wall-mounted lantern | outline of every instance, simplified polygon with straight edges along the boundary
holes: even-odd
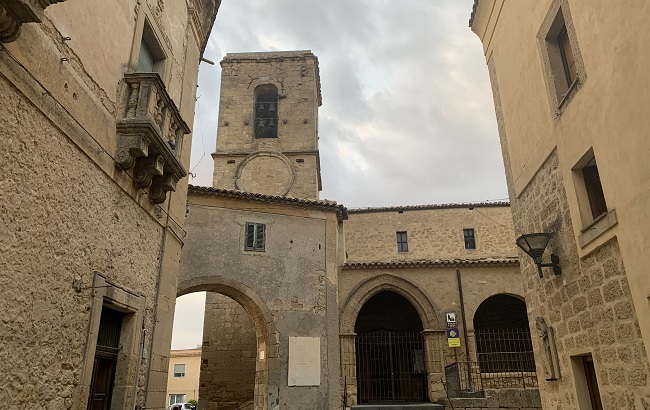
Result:
[[[555,275],[560,275],[562,271],[559,265],[559,258],[556,254],[551,254],[551,263],[542,263],[542,257],[549,242],[552,235],[552,233],[533,233],[529,234],[524,234],[517,238],[516,243],[521,249],[533,259],[538,268],[539,277],[543,279],[542,267],[552,267]]]

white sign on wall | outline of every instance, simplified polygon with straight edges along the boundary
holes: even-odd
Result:
[[[321,366],[320,359],[320,338],[316,337],[289,337],[289,352],[288,375],[288,386],[320,386],[320,381]]]
[[[446,322],[449,323],[456,323],[456,314],[453,312],[447,312],[446,315]]]

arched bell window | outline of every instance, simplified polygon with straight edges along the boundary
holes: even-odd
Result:
[[[255,111],[254,132],[255,138],[277,138],[278,134],[278,90],[274,85],[268,84],[258,86],[255,90]]]

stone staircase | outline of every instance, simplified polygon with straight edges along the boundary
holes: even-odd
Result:
[[[351,410],[445,410],[445,405],[426,403],[422,403],[420,404],[397,404],[383,405],[379,404],[359,405],[355,405],[351,407]]]

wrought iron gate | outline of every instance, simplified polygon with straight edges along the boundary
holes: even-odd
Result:
[[[398,332],[386,330],[378,330],[370,332],[359,334],[356,341],[357,371],[357,386],[359,403],[414,403],[427,401],[426,375],[423,336],[418,332]]]

